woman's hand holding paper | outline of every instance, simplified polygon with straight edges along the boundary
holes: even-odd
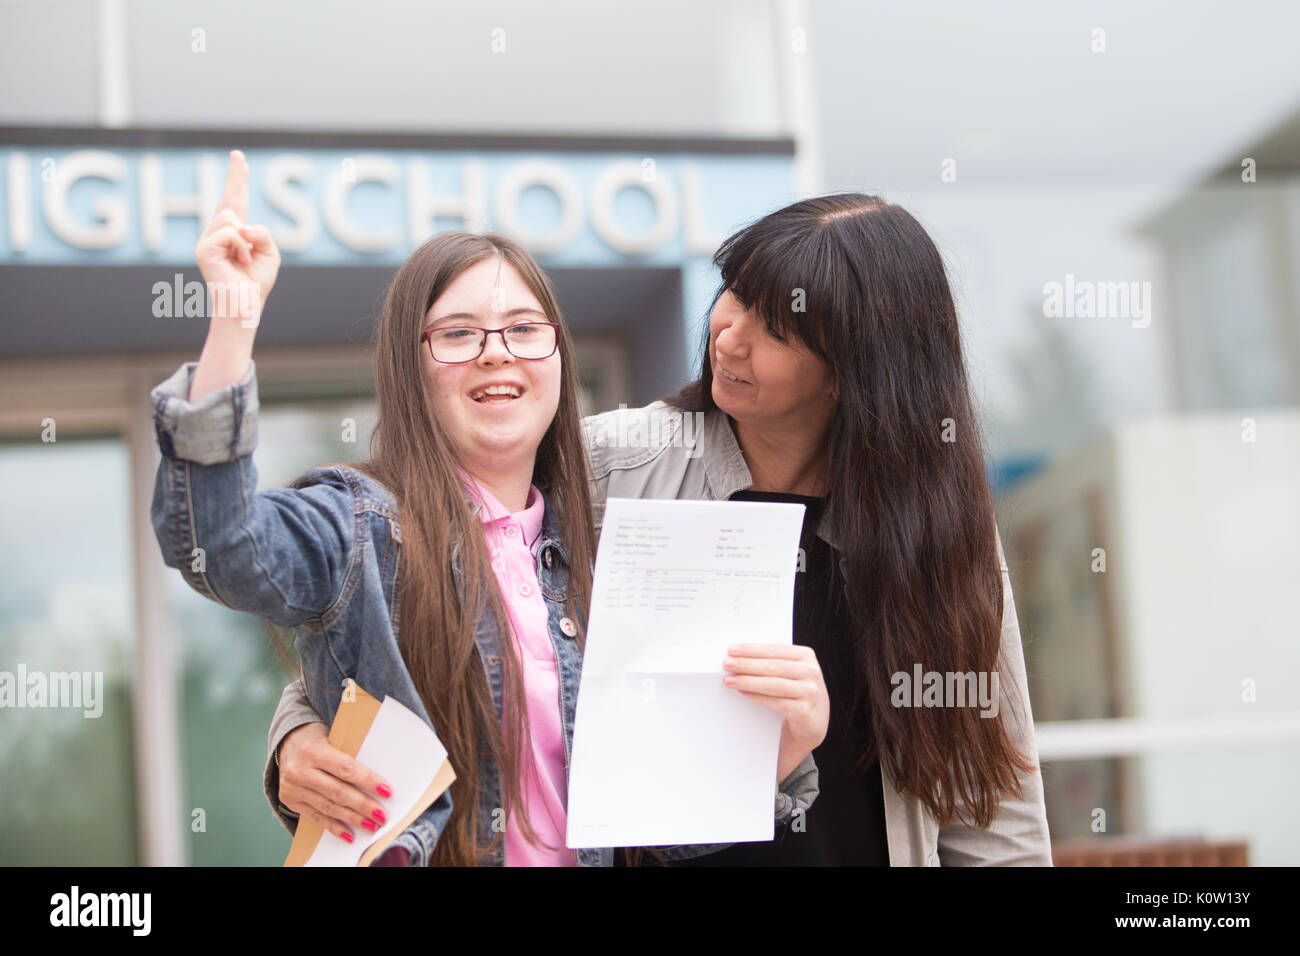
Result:
[[[724,662],[724,682],[747,696],[781,713],[784,718],[779,751],[777,782],[783,780],[825,739],[829,718],[829,699],[820,666],[812,649],[802,645],[770,644],[742,644],[732,646]]]

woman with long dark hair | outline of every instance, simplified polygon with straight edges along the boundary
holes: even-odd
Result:
[[[1051,862],[1017,623],[986,477],[980,429],[972,406],[956,312],[939,252],[915,218],[900,207],[869,196],[846,194],[811,199],[782,209],[727,239],[715,256],[723,281],[713,306],[701,376],[669,402],[684,410],[726,415],[748,471],[743,490],[726,497],[803,501],[813,535],[796,592],[796,641],[814,647],[827,681],[833,713],[826,741],[814,753],[819,769],[819,797],[806,822],[776,845],[744,844],[683,865],[751,863],[889,863],[907,824],[938,825],[934,854],[948,862]],[[967,705],[916,706],[912,686],[919,665],[922,674],[984,675],[984,686],[1007,690],[1008,709]],[[605,493],[622,494],[612,479]]]
[[[831,695],[831,716],[825,741],[815,750],[820,796],[775,842],[736,845],[691,864],[1051,865],[1050,846],[1017,618],[985,473],[982,438],[971,400],[955,307],[939,251],[919,223],[901,207],[858,193],[806,199],[771,213],[731,236],[714,255],[722,280],[710,314],[699,378],[674,397],[645,407],[606,413],[585,421],[597,528],[606,497],[784,500],[805,503],[804,568],[795,587],[795,642],[814,648]],[[702,412],[701,453],[668,428],[629,428],[628,416],[667,421],[689,412]],[[286,691],[272,729],[272,752],[289,730],[315,719],[292,684]],[[634,433],[658,436],[653,448],[624,448],[609,437]]]

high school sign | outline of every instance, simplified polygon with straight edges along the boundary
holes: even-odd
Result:
[[[187,350],[203,338],[200,278],[193,249],[219,198],[231,148],[242,149],[251,164],[249,222],[268,225],[284,258],[270,318],[259,330],[259,347],[358,346],[368,339],[378,298],[398,266],[429,236],[449,230],[500,231],[520,241],[548,270],[576,331],[614,341],[634,356],[634,393],[647,401],[681,385],[698,363],[698,332],[719,280],[710,260],[720,238],[797,198],[792,141],[770,140],[564,137],[29,127],[0,127],[0,287],[5,289],[6,321],[0,324],[0,355],[19,357],[128,354]]]
[[[249,148],[234,140],[228,146],[245,150],[251,169],[249,221],[267,224],[286,259],[307,264],[402,262],[426,237],[447,229],[494,230],[511,235],[544,260],[559,265],[596,265],[642,261],[660,265],[708,257],[729,231],[793,198],[792,159],[787,155],[711,155],[677,151],[592,151],[317,148]],[[6,145],[0,135],[3,193],[0,199],[0,263],[17,264],[185,262],[192,259],[194,243],[216,206],[225,176],[228,151],[211,148],[133,148]]]

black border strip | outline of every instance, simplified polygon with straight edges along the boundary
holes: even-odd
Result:
[[[132,127],[124,128],[25,125],[0,127],[0,146],[103,146],[170,148],[182,147],[249,148],[331,148],[510,151],[673,153],[794,156],[795,148],[793,138],[731,138],[694,136],[499,134],[464,132],[428,133],[392,131],[326,131],[253,129]]]

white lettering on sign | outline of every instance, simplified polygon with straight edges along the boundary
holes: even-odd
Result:
[[[312,200],[292,187],[309,185],[313,175],[313,165],[307,157],[296,154],[277,156],[268,164],[263,182],[264,195],[271,207],[291,221],[289,225],[277,224],[273,229],[273,237],[281,252],[300,252],[310,248],[320,233],[320,215]]]
[[[346,246],[360,252],[377,252],[386,250],[399,244],[402,238],[400,225],[394,225],[387,229],[366,232],[349,222],[347,211],[347,199],[353,188],[363,182],[375,182],[387,187],[395,186],[401,176],[396,162],[385,157],[373,156],[357,156],[351,164],[335,169],[326,182],[323,200],[325,224],[331,233]]]
[[[162,182],[162,161],[156,154],[147,154],[140,160],[139,171],[142,233],[145,247],[153,253],[163,248],[167,218],[194,218],[203,223],[211,219],[220,197],[225,171],[213,157],[203,157],[198,164],[198,190],[192,193],[164,194]]]
[[[10,156],[7,166],[7,194],[10,210],[9,235],[10,247],[15,253],[27,250],[31,240],[31,217],[29,201],[29,180],[27,158],[25,154],[15,151]]]
[[[274,214],[268,224],[282,253],[308,252],[327,234],[349,250],[366,253],[400,251],[404,243],[414,247],[436,232],[439,220],[476,233],[493,228],[513,237],[535,254],[562,251],[579,238],[586,224],[608,248],[626,255],[650,254],[679,238],[688,256],[710,256],[723,237],[707,232],[703,216],[704,190],[698,166],[682,163],[678,180],[663,174],[661,164],[647,177],[645,159],[614,160],[600,171],[587,196],[574,173],[560,162],[542,158],[521,160],[508,166],[494,183],[489,183],[482,160],[469,158],[458,163],[459,185],[450,189],[435,187],[435,173],[447,169],[423,157],[398,158],[375,153],[351,155],[332,169],[307,154],[284,152],[255,163],[255,185]],[[7,235],[10,254],[30,252],[34,234],[32,188],[40,182],[40,212],[50,233],[66,246],[81,250],[104,250],[130,244],[134,227],[143,250],[154,254],[165,249],[169,229],[176,220],[191,220],[202,229],[215,211],[224,174],[224,160],[211,154],[193,160],[192,188],[168,191],[163,172],[178,161],[153,152],[142,153],[134,167],[137,194],[131,195],[132,162],[115,152],[86,148],[54,159],[31,151],[10,151],[5,164]],[[360,221],[353,191],[364,184],[366,192],[391,189],[402,204],[401,215]],[[650,202],[653,217],[646,227],[631,226],[615,213],[617,197],[626,190],[640,191]],[[526,218],[521,209],[524,193],[537,188],[553,196],[559,215],[541,224]],[[74,209],[69,197],[80,182],[101,180],[91,204]],[[319,201],[311,191],[319,183]],[[42,174],[34,180],[33,166]]]
[[[428,164],[423,159],[411,159],[408,165],[407,185],[409,209],[409,234],[414,244],[435,233],[435,218],[451,218],[460,220],[465,229],[472,232],[487,232],[482,163],[476,160],[465,161],[462,168],[463,192],[458,196],[434,195],[428,187],[430,174]]]
[[[597,180],[593,193],[592,225],[597,234],[611,247],[628,254],[637,254],[650,252],[670,238],[677,228],[677,211],[676,194],[658,175],[649,180],[643,176],[641,163],[628,161],[612,164]],[[655,219],[649,230],[639,236],[626,233],[617,222],[613,210],[615,197],[623,188],[640,188],[648,194],[655,207]]]
[[[532,160],[517,165],[508,171],[498,186],[495,207],[497,222],[502,231],[517,238],[530,252],[541,253],[558,251],[574,239],[581,229],[583,213],[581,195],[578,186],[564,169],[554,162],[542,160]],[[560,222],[549,234],[536,234],[527,232],[519,218],[518,205],[522,193],[531,186],[539,186],[548,190],[558,199],[560,207]]]
[[[75,221],[68,210],[67,197],[74,183],[84,178],[98,178],[117,183],[125,178],[127,169],[125,161],[115,154],[97,150],[88,150],[71,154],[56,165],[53,177],[45,186],[43,198],[43,211],[51,231],[65,243],[82,249],[106,249],[120,244],[126,240],[128,213],[126,203],[120,198],[102,197],[96,201],[93,211],[97,224],[88,224]]]

